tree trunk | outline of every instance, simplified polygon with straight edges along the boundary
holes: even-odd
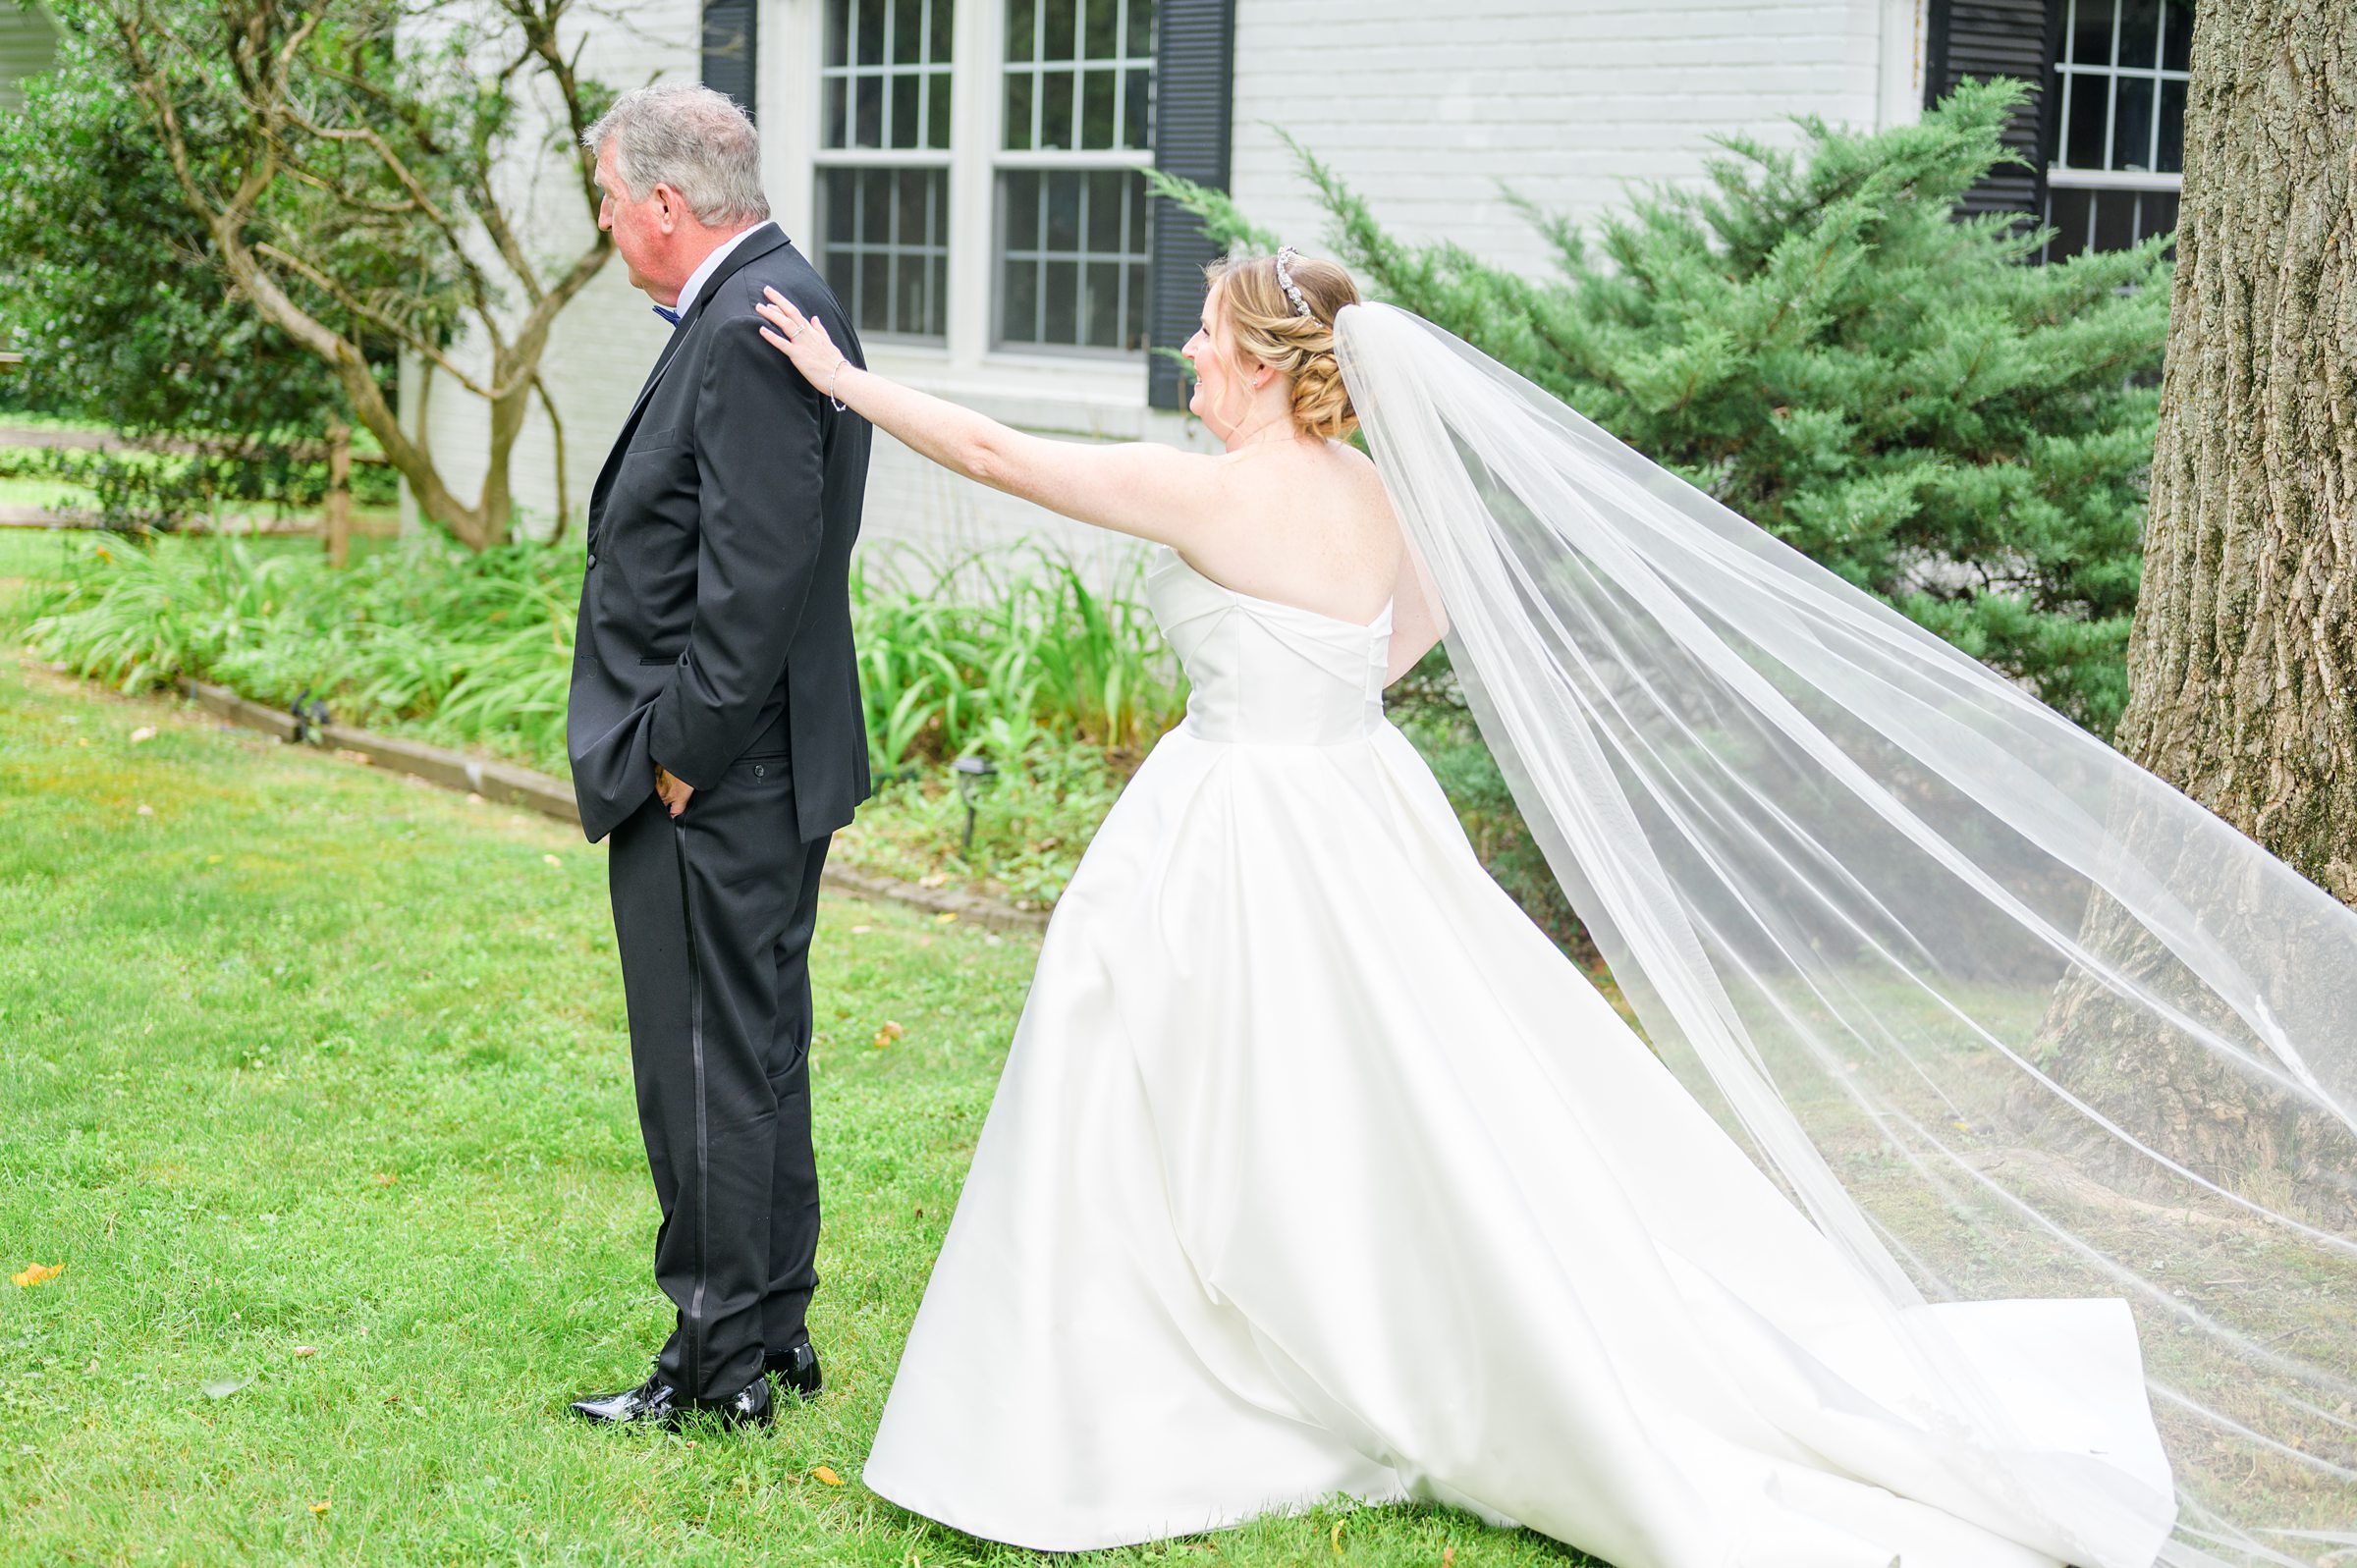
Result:
[[[352,498],[350,486],[352,428],[344,421],[336,418],[329,427],[329,484],[324,503],[324,529],[326,553],[330,567],[339,569],[348,565],[352,527]]]
[[[2118,747],[2345,902],[2357,902],[2357,6],[2344,0],[2203,0],[2196,13],[2176,263],[2142,585],[2129,647],[2130,697],[2116,735]],[[2315,1221],[2357,1234],[2357,1199],[2339,1173],[2357,1167],[2357,1144],[2343,1124],[2302,1099],[2234,1072],[2223,1058],[2079,976],[2059,989],[2044,1026],[2056,1079],[2168,1159],[2243,1191],[2260,1175]],[[2232,1017],[2200,1003],[2173,957],[2114,906],[2092,910],[2081,942],[2235,1035]],[[2123,1146],[2085,1126],[2085,1163],[2099,1166]],[[2165,864],[2167,844],[2138,850]]]
[[[2116,736],[2119,747],[2346,902],[2357,902],[2357,9],[2344,0],[2203,0],[2196,17],[2178,249],[2141,595],[2129,647],[2130,697]]]

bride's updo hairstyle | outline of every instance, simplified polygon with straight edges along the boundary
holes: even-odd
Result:
[[[1362,301],[1346,269],[1333,261],[1290,255],[1286,268],[1306,315],[1281,284],[1275,256],[1231,256],[1206,266],[1206,278],[1231,328],[1237,353],[1247,362],[1264,362],[1292,383],[1291,416],[1302,433],[1330,439],[1345,439],[1358,424],[1335,351],[1335,318],[1343,307]]]

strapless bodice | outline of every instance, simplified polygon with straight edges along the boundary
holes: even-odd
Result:
[[[1364,625],[1237,592],[1207,578],[1167,546],[1159,551],[1146,578],[1147,601],[1191,682],[1184,730],[1203,740],[1254,744],[1330,745],[1362,739],[1383,726],[1382,694],[1388,668],[1392,608]]]

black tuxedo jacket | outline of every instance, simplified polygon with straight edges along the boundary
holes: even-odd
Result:
[[[800,838],[813,840],[847,824],[871,785],[848,598],[849,564],[860,517],[872,429],[856,414],[839,410],[761,337],[753,306],[770,284],[825,328],[853,365],[864,364],[856,336],[830,290],[773,223],[760,225],[720,263],[678,326],[622,428],[590,494],[583,585],[569,701],[568,746],[583,830],[594,842],[650,797],[657,763],[692,786],[710,787],[740,755],[781,755],[789,762]]]

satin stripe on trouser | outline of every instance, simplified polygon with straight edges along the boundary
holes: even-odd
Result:
[[[725,1400],[760,1375],[762,1351],[804,1338],[820,1220],[807,1078],[811,1021],[807,959],[827,840],[798,841],[786,758],[771,755],[742,758],[675,820],[652,798],[611,836],[610,881],[629,1009],[634,1084],[641,1127],[662,1217],[655,1247],[655,1279],[678,1310],[677,1325],[657,1358],[661,1374],[690,1398]]]

